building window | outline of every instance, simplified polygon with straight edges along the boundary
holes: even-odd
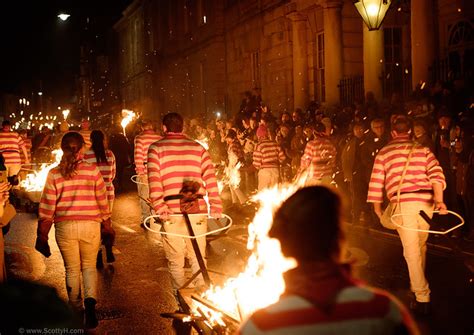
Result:
[[[259,88],[261,87],[260,74],[260,59],[259,50],[255,52],[251,53],[251,63],[252,83],[254,88]]]
[[[405,88],[406,84],[404,82],[405,70],[409,64],[403,64],[402,49],[402,31],[401,27],[391,27],[389,28],[384,28],[384,56],[385,60],[384,65],[384,73],[382,77],[383,83],[383,94],[385,98],[390,98],[395,93],[404,95]]]
[[[317,34],[317,48],[316,53],[317,51],[316,72],[316,98],[321,102],[325,102],[325,68],[324,45],[324,33]]]

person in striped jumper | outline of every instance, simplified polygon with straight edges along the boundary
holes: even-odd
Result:
[[[116,172],[115,156],[111,151],[105,148],[105,137],[102,131],[98,130],[93,130],[90,135],[91,141],[91,149],[84,152],[84,161],[97,166],[101,174],[106,185],[108,202],[110,211],[112,212],[115,195],[113,182]]]
[[[381,218],[383,214],[382,210],[383,194],[384,188],[390,203],[400,203],[395,214],[402,214],[400,223],[405,227],[416,229],[428,229],[429,225],[418,213],[423,209],[430,217],[433,209],[445,212],[447,208],[443,201],[443,190],[446,186],[445,178],[443,171],[433,153],[427,148],[413,142],[410,137],[410,122],[406,117],[402,116],[396,119],[392,126],[392,132],[393,140],[383,147],[376,156],[370,179],[367,201],[373,204],[376,215]],[[411,289],[415,295],[415,299],[411,306],[416,311],[422,314],[429,313],[430,292],[429,285],[424,273],[427,247],[426,245],[428,233],[399,228],[397,230],[402,243],[404,256],[408,267]],[[407,160],[408,164],[401,185],[400,183]],[[400,196],[397,200],[398,188],[400,188]],[[412,150],[411,159],[407,158]]]
[[[280,175],[279,174],[279,164],[283,162],[286,158],[286,157],[281,147],[274,141],[269,138],[266,126],[260,125],[256,132],[258,138],[258,142],[253,153],[253,165],[258,171],[258,192],[265,188],[269,188],[278,183]]]
[[[300,174],[305,171],[308,173],[306,185],[318,185],[320,184],[329,185],[333,184],[335,169],[336,171],[336,149],[329,138],[326,135],[326,128],[323,123],[317,122],[314,127],[314,132],[315,138],[307,143],[305,149],[303,156],[301,157]]]
[[[297,263],[296,267],[284,273],[285,290],[278,302],[255,312],[243,323],[238,333],[242,335],[273,334],[340,334],[376,335],[391,334],[419,334],[417,327],[407,310],[400,302],[386,291],[369,287],[352,277],[349,265],[342,262],[344,236],[341,215],[342,206],[340,197],[326,186],[310,186],[299,190],[287,199],[275,213],[269,236],[278,239],[284,256],[294,258]]]
[[[69,132],[63,136],[61,143],[63,154],[61,161],[58,166],[49,171],[40,201],[38,227],[35,248],[48,258],[51,254],[48,242],[48,234],[54,223],[56,240],[63,259],[66,272],[66,284],[69,302],[74,309],[81,313],[83,309],[83,302],[81,294],[81,274],[83,281],[84,290],[85,324],[86,328],[95,328],[98,323],[95,311],[95,307],[97,296],[97,279],[96,260],[101,238],[112,236],[116,235],[111,225],[109,208],[105,183],[97,166],[87,163],[82,159],[84,140],[78,132]]]
[[[179,113],[169,113],[164,116],[163,121],[164,138],[152,144],[148,150],[147,169],[150,191],[150,197],[155,213],[161,217],[165,231],[180,229],[177,233],[189,235],[184,225],[183,217],[170,216],[170,214],[177,214],[182,212],[180,200],[180,194],[185,183],[192,182],[198,185],[197,194],[197,214],[202,214],[199,219],[200,232],[207,232],[207,218],[208,208],[203,196],[207,195],[210,209],[210,215],[215,218],[221,218],[222,204],[220,199],[214,167],[207,150],[200,144],[183,134],[183,119]],[[181,288],[185,282],[184,265],[184,257],[188,258],[194,273],[199,270],[199,265],[192,247],[190,239],[166,235],[163,238],[164,251],[168,260],[169,269],[172,277],[172,285],[174,290]],[[197,239],[201,255],[205,256],[206,242],[205,237],[201,237]],[[202,276],[198,276],[194,284],[201,287],[204,283]]]
[[[19,134],[16,132],[11,131],[11,126],[10,121],[4,120],[2,123],[2,131],[0,131],[0,153],[4,158],[5,162],[5,166],[7,167],[8,176],[12,176],[17,175],[21,168],[22,161],[21,160],[20,151],[22,152],[25,158],[24,164],[29,164],[29,156],[26,147],[25,143]]]
[[[149,120],[143,120],[141,125],[142,129],[141,133],[135,137],[134,144],[134,153],[135,171],[138,176],[138,185],[137,183],[138,195],[140,198],[140,202],[142,217],[142,223],[150,214],[150,208],[146,201],[149,200],[149,188],[147,176],[147,155],[150,145],[162,138],[159,134],[155,132],[153,123]]]
[[[90,121],[86,119],[83,119],[81,123],[81,128],[79,132],[82,136],[84,139],[85,144],[84,145],[84,150],[86,151],[90,149],[91,145],[91,141],[90,137],[91,133],[90,126]]]
[[[105,138],[103,132],[99,130],[93,130],[90,135],[91,141],[91,149],[84,153],[84,161],[89,163],[98,167],[104,180],[106,186],[108,203],[110,211],[112,212],[115,195],[115,192],[113,182],[116,172],[116,163],[114,154],[109,150],[105,148]],[[107,262],[111,263],[115,261],[112,248],[115,240],[109,239],[102,239],[102,243],[105,247],[107,258]],[[104,268],[102,252],[100,248],[97,257],[97,268]]]

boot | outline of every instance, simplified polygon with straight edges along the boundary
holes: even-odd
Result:
[[[97,301],[93,298],[86,298],[84,302],[85,309],[84,313],[85,317],[85,320],[84,325],[86,329],[92,329],[97,327],[98,325],[98,320],[96,314],[95,306]]]
[[[97,257],[96,268],[99,269],[103,269],[104,267],[102,252],[102,249],[99,249]]]

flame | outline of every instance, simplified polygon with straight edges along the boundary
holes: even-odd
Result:
[[[249,236],[247,244],[247,248],[252,251],[245,270],[235,278],[230,279],[221,287],[213,286],[206,292],[202,296],[227,314],[237,319],[243,320],[255,311],[277,302],[280,296],[284,292],[285,286],[282,274],[297,265],[294,259],[285,258],[281,252],[280,242],[267,236],[272,224],[274,212],[284,201],[300,188],[304,186],[306,176],[301,176],[295,183],[278,186],[260,191],[251,199],[260,203],[260,207],[248,229]],[[221,314],[210,309],[193,300],[193,312],[199,316],[198,309],[205,311],[209,321],[214,324],[220,324],[224,322]]]
[[[133,111],[125,109],[123,109],[122,112],[122,116],[123,118],[121,122],[121,127],[122,125],[124,135],[126,136],[126,132],[125,129],[130,122],[136,117],[136,115]]]
[[[62,111],[63,116],[64,120],[68,120],[67,119],[70,113],[70,110],[68,109],[66,109]]]
[[[28,192],[41,192],[43,189],[46,182],[47,176],[50,170],[58,165],[61,160],[63,153],[61,149],[51,151],[55,156],[55,162],[50,164],[42,164],[40,170],[32,173],[27,174],[25,179],[20,182],[20,186]]]

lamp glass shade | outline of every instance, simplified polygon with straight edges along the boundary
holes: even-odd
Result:
[[[369,30],[378,30],[380,27],[391,4],[391,0],[358,0],[353,3],[361,16],[364,22],[367,26]]]

